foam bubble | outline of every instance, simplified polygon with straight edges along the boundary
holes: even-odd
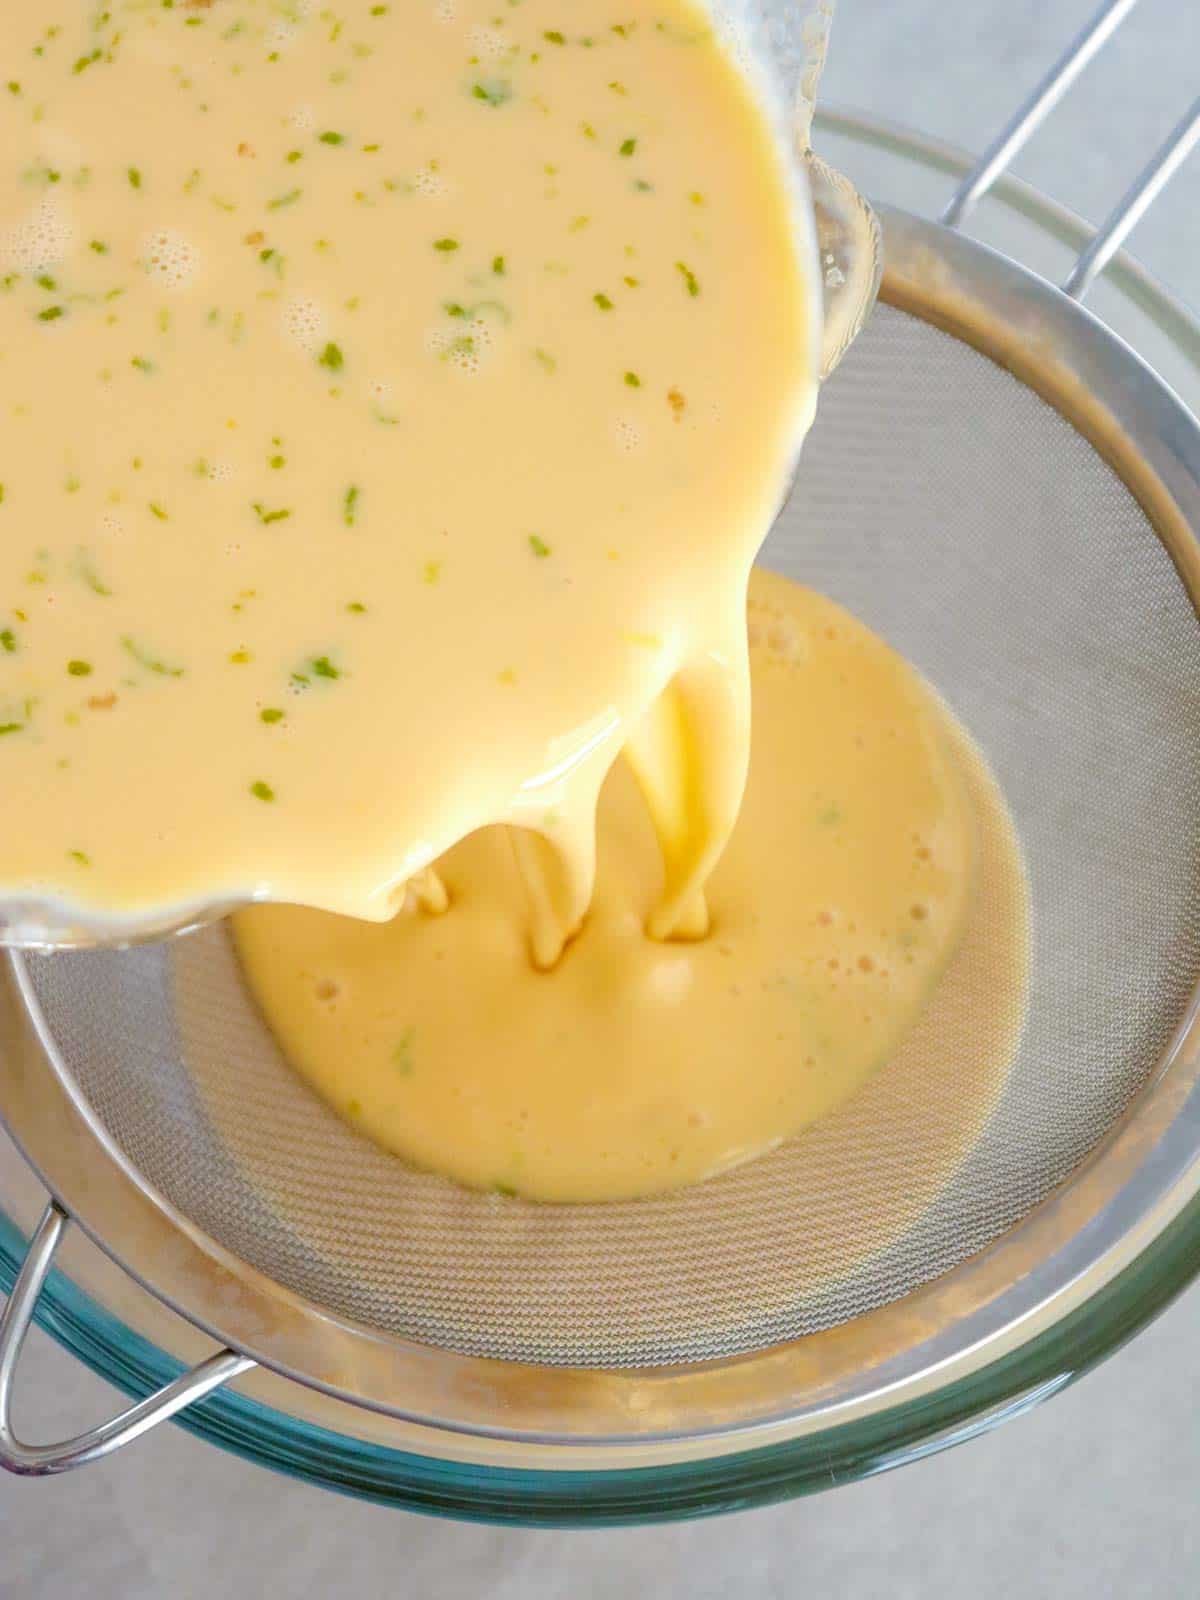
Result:
[[[148,275],[165,289],[174,290],[182,288],[195,277],[200,258],[198,250],[186,236],[172,229],[160,229],[147,236],[142,245],[141,258]]]
[[[219,461],[207,463],[204,475],[207,481],[216,482],[226,482],[233,478],[233,469],[227,461]]]
[[[289,126],[296,131],[303,132],[309,132],[314,130],[316,126],[316,118],[314,109],[309,105],[305,104],[295,108],[289,116],[287,120]]]
[[[327,338],[327,318],[319,302],[308,296],[292,296],[284,303],[281,314],[281,324],[284,334],[305,350],[311,352]]]
[[[434,18],[437,22],[446,25],[453,24],[457,18],[457,11],[455,0],[438,0],[433,12]]]
[[[625,453],[634,453],[644,446],[645,438],[643,429],[639,421],[631,416],[626,415],[617,418],[614,424],[614,435],[619,449]]]
[[[283,22],[278,22],[269,31],[266,42],[269,50],[274,51],[286,51],[293,45],[297,37],[298,30],[293,26]]]
[[[772,621],[767,634],[767,646],[772,656],[792,664],[799,663],[807,654],[805,638],[797,623],[790,616],[782,615]]]
[[[468,30],[467,40],[472,52],[485,59],[498,59],[509,54],[509,46],[502,33],[496,29],[476,24]]]
[[[460,319],[452,330],[443,326],[427,329],[424,340],[425,348],[456,369],[470,375],[478,373],[493,349],[495,341],[493,327],[485,318],[475,318],[468,321]]]
[[[428,197],[444,197],[450,192],[449,187],[438,171],[432,166],[425,166],[414,175],[413,182],[414,189],[419,193]]]
[[[121,518],[112,513],[106,513],[99,519],[99,532],[107,538],[114,538],[119,537],[125,532],[125,523]]]
[[[6,269],[33,275],[45,272],[61,263],[69,251],[75,230],[57,197],[47,195],[34,209],[25,220],[10,227],[0,238],[0,261]]]

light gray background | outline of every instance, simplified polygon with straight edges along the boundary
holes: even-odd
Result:
[[[812,1499],[704,1523],[590,1533],[525,1532],[449,1524],[352,1502],[259,1470],[169,1426],[79,1475],[41,1482],[0,1481],[0,1595],[6,1600],[128,1600],[342,1595],[541,1600],[550,1596],[761,1597],[1039,1597],[1171,1600],[1200,1593],[1200,1431],[1194,1394],[1200,1362],[1200,1287],[1124,1351],[1059,1399],[986,1438],[913,1467]],[[839,0],[826,95],[979,149],[1098,0]],[[1192,0],[1146,0],[1015,169],[1040,187],[1098,220],[1200,88],[1200,10]],[[117,1395],[35,1329],[20,1378],[27,1432],[46,1437],[71,1433],[113,1407]],[[1200,159],[1199,155],[1139,231],[1134,252],[1185,298],[1200,301]]]

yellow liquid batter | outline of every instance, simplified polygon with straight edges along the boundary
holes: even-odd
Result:
[[[0,364],[0,896],[42,896],[113,919],[252,897],[293,901],[378,920],[392,915],[410,882],[430,905],[442,897],[429,863],[484,823],[517,824],[535,958],[551,965],[591,898],[595,796],[631,728],[664,696],[636,751],[669,864],[654,931],[703,931],[702,882],[733,822],[744,778],[748,709],[742,608],[746,573],[779,499],[814,402],[809,237],[776,135],[732,55],[690,0],[632,0],[615,15],[604,0],[358,4],[335,12],[295,0],[117,0],[0,9]]]
[[[976,824],[941,704],[896,654],[834,603],[768,573],[754,572],[749,613],[755,734],[747,793],[734,834],[708,885],[713,929],[702,943],[653,943],[642,928],[660,893],[662,869],[642,798],[623,764],[612,771],[601,799],[598,888],[589,918],[551,976],[532,970],[521,937],[521,888],[504,833],[486,829],[454,849],[440,865],[452,905],[440,918],[413,911],[382,927],[289,907],[252,907],[235,917],[236,947],[256,999],[291,1062],[345,1118],[399,1155],[468,1183],[547,1200],[608,1200],[656,1192],[699,1180],[761,1152],[842,1103],[898,1048],[959,942],[969,908]]]
[[[669,1189],[738,1163],[841,1104],[896,1049],[954,950],[968,916],[973,815],[940,708],[902,661],[830,603],[761,575],[751,598],[752,673],[746,648],[745,584],[814,408],[813,251],[779,140],[732,54],[691,0],[631,0],[616,19],[601,0],[359,5],[339,13],[297,0],[63,0],[45,12],[9,5],[0,22],[0,461],[0,899],[47,901],[122,925],[211,903],[274,900],[237,917],[237,945],[264,1012],[295,1065],[352,1123],[411,1160],[473,1184],[549,1199],[603,1199]],[[757,730],[752,778],[738,822],[746,775],[752,676]]]

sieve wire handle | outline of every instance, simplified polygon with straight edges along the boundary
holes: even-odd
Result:
[[[1015,156],[1054,108],[1093,57],[1098,52],[1136,4],[1136,0],[1105,0],[1096,14],[1075,38],[985,150],[979,160],[958,186],[939,218],[947,226],[957,226],[990,190]]]
[[[0,1466],[20,1475],[50,1475],[99,1460],[257,1364],[231,1349],[222,1349],[164,1387],[102,1425],[62,1442],[38,1445],[25,1444],[13,1432],[11,1406],[16,1369],[34,1309],[69,1221],[67,1214],[53,1199],[47,1206],[33,1236],[4,1311],[0,1316]]]
[[[1095,15],[1074,39],[965,176],[942,211],[939,221],[956,228],[987,193],[1085,68],[1128,15],[1138,0],[1105,0]],[[1094,235],[1062,284],[1063,292],[1079,302],[1200,139],[1200,102],[1197,98]]]

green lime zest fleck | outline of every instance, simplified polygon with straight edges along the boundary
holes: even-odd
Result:
[[[352,614],[366,614],[367,608],[362,602],[353,601],[346,605],[345,610]]]
[[[261,801],[269,803],[274,801],[276,797],[275,792],[270,784],[260,779],[253,782],[250,786],[250,792],[253,796]]]
[[[269,465],[272,470],[281,470],[286,464],[286,458],[281,454],[276,454],[269,458]]]
[[[19,82],[15,80],[9,80],[7,84],[8,91],[15,96],[21,95],[21,86]]]
[[[528,541],[531,551],[537,558],[547,558],[551,553],[551,548],[538,534],[529,534]]]
[[[549,375],[553,374],[557,368],[557,362],[555,358],[543,349],[539,347],[533,350],[533,355],[543,370]]]
[[[315,676],[329,680],[339,679],[341,675],[340,669],[332,662],[328,656],[320,656],[312,660],[311,665],[312,672]]]
[[[498,1180],[492,1186],[493,1192],[501,1196],[508,1198],[518,1198],[519,1191],[511,1184]]]
[[[377,4],[370,7],[369,14],[374,17],[379,17],[388,14],[389,8],[387,4]]]
[[[109,253],[109,246],[104,242],[98,239],[92,239],[89,244],[90,250],[97,254],[102,255]]]
[[[559,46],[564,46],[566,42],[565,38],[562,32],[557,30],[545,30],[542,35],[546,42]]]
[[[132,367],[146,375],[152,375],[156,370],[155,364],[147,359],[140,357],[133,357],[130,363]]]
[[[637,373],[630,371],[626,371],[624,375],[624,383],[631,388],[639,388],[641,385],[641,380]]]
[[[252,653],[244,648],[240,648],[230,654],[229,659],[230,664],[249,664],[253,659]]]
[[[19,722],[7,722],[5,723],[0,723],[0,736],[12,734],[24,730],[26,724]]]
[[[6,628],[0,631],[0,647],[7,653],[16,653],[17,648],[16,639],[14,632],[11,628]]]
[[[136,190],[140,190],[142,186],[142,176],[139,169],[131,166],[127,170],[127,176],[130,186]]]
[[[51,275],[43,273],[39,275],[35,280],[37,285],[48,291],[53,291],[58,287],[55,280]]]
[[[331,130],[327,130],[318,135],[319,142],[331,146],[341,146],[345,141],[345,136],[338,132]]]
[[[296,149],[289,151],[286,157],[287,164],[294,164],[303,158],[303,151]]]
[[[160,503],[153,501],[149,503],[149,509],[151,513],[157,520],[164,521],[169,520],[168,514]]]
[[[93,668],[89,662],[79,659],[72,659],[67,664],[67,672],[73,677],[85,677],[91,675]]]
[[[460,249],[460,244],[458,240],[450,237],[445,237],[437,239],[433,243],[433,248],[438,251],[444,253],[451,253]]]
[[[504,255],[498,255],[493,258],[491,271],[495,276],[504,276],[506,273],[506,263]]]
[[[97,48],[90,53],[77,58],[72,67],[72,74],[77,75],[85,71],[88,67],[101,59],[102,55],[101,49]]]
[[[409,1027],[401,1036],[392,1053],[392,1060],[401,1075],[408,1076],[413,1072],[412,1048],[415,1037],[415,1028]]]
[[[635,152],[637,147],[637,138],[629,137],[622,142],[619,148],[619,155],[627,158],[632,156]]]
[[[267,209],[273,211],[287,207],[295,203],[301,196],[302,192],[301,188],[295,188],[268,201]]]
[[[334,372],[342,370],[344,363],[343,353],[338,345],[332,342],[327,342],[318,358],[318,364]]]
[[[436,585],[440,578],[443,565],[442,560],[429,560],[424,564],[422,576],[424,582],[428,585]]]
[[[260,523],[265,526],[288,519],[292,515],[291,508],[284,508],[268,509],[260,500],[252,503],[252,508],[256,514]]]
[[[285,713],[281,708],[269,707],[263,709],[260,713],[260,720],[265,724],[272,725],[284,720]]]
[[[76,849],[69,849],[67,852],[68,857],[77,864],[84,867],[90,867],[92,863],[90,857],[83,851]]]
[[[676,268],[683,278],[689,296],[694,297],[700,295],[700,284],[691,270],[683,261],[676,261]]]
[[[92,565],[88,553],[81,549],[76,556],[75,567],[78,574],[93,592],[103,597],[111,597],[112,591],[101,579]]]
[[[603,311],[611,311],[613,308],[613,303],[607,295],[601,292],[599,292],[593,295],[593,300],[597,307]]]
[[[173,677],[182,677],[185,672],[184,668],[170,665],[158,657],[152,655],[139,645],[131,636],[124,635],[120,641],[122,647],[138,665],[158,675]]]
[[[351,485],[346,490],[343,497],[343,521],[346,526],[354,526],[356,522],[361,491],[357,485]]]
[[[60,305],[56,305],[45,308],[36,314],[39,321],[50,322],[58,320],[65,315],[65,308]]]
[[[500,79],[477,80],[473,85],[471,91],[472,97],[494,108],[501,106],[509,101],[513,95],[512,85],[508,80]]]
[[[484,299],[467,306],[457,302],[445,302],[443,308],[448,316],[469,321],[482,320],[485,316],[492,315],[505,325],[511,323],[511,314],[506,306],[497,300]]]

